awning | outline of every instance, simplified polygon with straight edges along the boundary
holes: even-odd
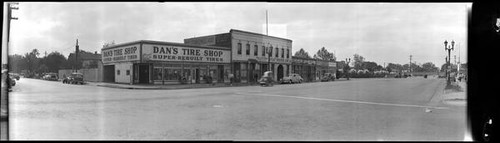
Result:
[[[248,59],[249,62],[255,63],[259,62],[255,59]]]

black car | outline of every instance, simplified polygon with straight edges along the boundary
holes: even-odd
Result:
[[[82,84],[83,86],[84,82],[83,79],[83,74],[79,73],[72,73],[71,75],[67,77],[62,80],[63,83],[72,84]]]
[[[9,76],[13,79],[19,80],[20,78],[20,76],[18,74],[14,73],[9,73]]]
[[[321,79],[322,82],[334,81],[336,77],[332,74],[330,73],[326,73],[325,76],[324,75]]]

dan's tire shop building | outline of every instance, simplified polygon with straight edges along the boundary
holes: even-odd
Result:
[[[231,71],[231,49],[226,47],[197,45],[155,41],[142,40],[109,46],[102,49],[103,75],[103,82],[109,82],[135,84],[177,84],[184,83],[191,84],[212,82],[213,83],[222,83],[229,82],[228,75]]]

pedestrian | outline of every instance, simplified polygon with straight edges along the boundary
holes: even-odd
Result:
[[[231,87],[232,86],[234,81],[234,76],[231,72],[229,75],[230,83]]]

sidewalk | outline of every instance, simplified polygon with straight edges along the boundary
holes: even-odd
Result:
[[[260,86],[260,84],[256,83],[234,83],[231,85],[228,83],[222,83],[208,84],[204,83],[200,84],[176,84],[162,85],[140,84],[128,84],[116,83],[94,82],[86,82],[87,85],[93,86],[97,86],[113,88],[128,89],[146,89],[144,90],[151,89],[149,90],[162,89],[168,90],[175,89],[185,89],[202,88],[206,88],[225,87],[229,87],[248,86]],[[337,79],[334,81],[329,81],[331,82],[348,81],[348,80],[341,78],[342,79]],[[301,84],[321,82],[319,81],[312,81],[310,82],[301,82],[303,83]],[[280,85],[284,85],[279,83],[275,83],[274,85]]]
[[[457,86],[461,88],[459,90],[455,89],[446,89],[445,88],[444,93],[442,96],[442,101],[445,103],[455,105],[465,105],[467,101],[467,87],[466,82],[462,81],[463,82],[453,82],[452,85],[459,85]]]
[[[87,82],[87,85],[96,86],[125,89],[152,89],[150,90],[157,89],[167,89],[165,90],[174,89],[182,89],[203,88],[207,88],[222,87],[226,87],[247,86],[255,86],[259,84],[243,83],[234,83],[231,85],[228,83],[223,83],[205,84],[207,83],[201,84],[179,84],[163,85],[159,85],[139,84],[126,84],[114,83],[94,82]]]

